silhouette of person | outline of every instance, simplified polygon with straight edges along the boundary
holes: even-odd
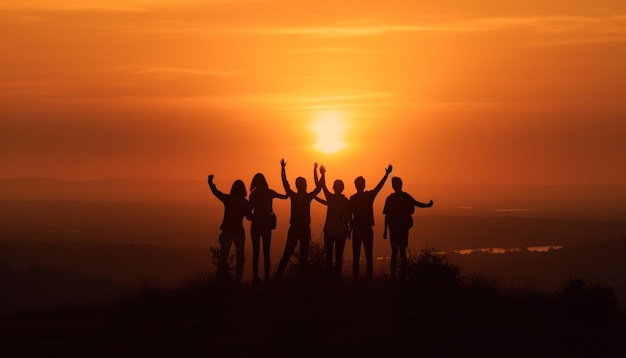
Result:
[[[246,198],[247,194],[245,183],[241,180],[234,180],[229,194],[225,194],[218,190],[213,181],[214,175],[212,174],[208,176],[208,183],[212,192],[224,205],[224,214],[220,229],[222,231],[219,237],[220,249],[220,255],[218,259],[217,272],[218,279],[224,279],[228,278],[228,273],[227,264],[231,246],[234,242],[236,254],[236,280],[241,281],[245,257],[244,256],[245,232],[243,225],[243,218],[245,217],[249,220],[251,216],[251,206]]]
[[[385,216],[385,226],[382,238],[387,239],[387,230],[389,227],[390,241],[392,250],[391,263],[391,279],[395,279],[397,263],[397,256],[399,251],[401,262],[401,280],[406,278],[407,261],[406,250],[408,243],[409,229],[413,227],[413,220],[412,216],[415,207],[426,208],[432,207],[433,201],[431,200],[427,203],[423,203],[416,200],[409,194],[402,191],[402,180],[398,177],[392,177],[392,185],[394,192],[387,197],[383,212]]]
[[[359,275],[360,257],[361,245],[363,245],[366,259],[366,272],[368,280],[373,277],[373,241],[374,237],[372,228],[375,224],[374,220],[373,205],[375,198],[382,188],[392,170],[392,166],[390,164],[385,170],[384,176],[373,190],[369,191],[365,191],[365,179],[361,176],[357,177],[354,181],[357,192],[350,197],[351,225],[352,232],[353,264],[353,277],[358,279]]]
[[[300,274],[305,274],[308,257],[308,252],[311,236],[310,221],[311,223],[310,206],[311,202],[322,189],[325,179],[324,173],[321,177],[320,181],[316,187],[312,192],[308,193],[306,179],[302,177],[298,177],[295,181],[297,192],[295,192],[291,189],[286,176],[286,162],[281,158],[281,178],[287,195],[290,199],[291,203],[290,222],[285,249],[276,272],[275,277],[282,277],[290,258],[293,254],[295,248],[299,240],[300,248],[299,266],[298,270]]]
[[[261,238],[263,245],[264,269],[265,281],[268,281],[270,277],[270,248],[273,225],[273,220],[272,215],[275,215],[273,211],[272,204],[274,198],[285,199],[289,197],[285,194],[280,194],[269,188],[268,184],[265,177],[262,173],[256,173],[251,181],[249,201],[252,209],[251,219],[251,236],[253,248],[252,268],[253,270],[253,283],[259,283],[258,268],[259,264],[260,244]]]
[[[326,256],[326,264],[328,277],[341,278],[343,255],[346,239],[350,239],[350,215],[349,200],[342,193],[344,189],[344,183],[340,180],[335,180],[333,186],[334,193],[331,193],[326,186],[325,181],[322,185],[326,200],[315,197],[317,201],[327,206],[327,210],[324,228],[324,244]],[[325,175],[326,170],[324,166],[320,166],[320,174]],[[333,270],[333,247],[335,252],[335,265]],[[314,179],[317,185],[319,181],[316,173]],[[317,163],[315,163],[315,168],[317,167]]]

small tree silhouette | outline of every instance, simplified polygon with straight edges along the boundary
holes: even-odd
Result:
[[[459,288],[462,281],[460,274],[460,268],[456,265],[449,263],[447,257],[443,254],[439,253],[433,248],[423,250],[418,254],[408,253],[407,272],[409,280],[415,287],[442,290]]]
[[[566,284],[559,293],[559,297],[571,314],[582,314],[586,313],[601,314],[613,314],[619,311],[619,305],[616,296],[612,287],[602,284],[588,284],[579,278],[570,278]]]
[[[317,276],[322,276],[326,275],[326,265],[325,250],[323,244],[320,240],[311,240],[309,246],[308,254],[307,269],[308,273]],[[298,268],[300,261],[300,248],[298,247],[295,251],[290,262],[288,270],[289,273],[293,273],[298,272]]]
[[[226,266],[225,271],[222,278],[229,280],[233,279],[235,257],[232,253],[228,258]],[[219,270],[219,259],[221,251],[219,247],[215,247],[211,246],[210,249],[213,266],[214,264],[217,270]]]

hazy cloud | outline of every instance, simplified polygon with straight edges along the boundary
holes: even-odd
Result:
[[[176,75],[196,75],[219,76],[235,76],[240,74],[240,71],[215,70],[202,69],[196,68],[173,67],[152,67],[140,68],[133,70],[134,73],[139,74],[153,74]]]
[[[38,0],[3,0],[0,4],[0,10],[26,10],[49,11],[73,11],[78,10],[101,11],[117,11],[124,12],[145,11],[152,8],[166,6],[183,6],[187,4],[210,3],[230,3],[257,2],[260,0],[105,0],[66,0],[60,1]]]
[[[481,29],[476,27],[446,26],[430,26],[408,25],[396,25],[378,24],[380,25],[356,26],[324,26],[302,27],[255,27],[242,30],[244,32],[254,34],[287,35],[299,35],[313,37],[348,37],[371,36],[393,33],[412,32],[453,32],[476,31]]]
[[[541,37],[540,39],[532,37],[528,38],[531,45],[547,46],[557,45],[580,44],[615,42],[626,42],[626,16],[620,15],[616,16],[538,16],[516,17],[496,17],[471,20],[469,21],[490,31],[500,31],[510,28],[516,28],[524,30]]]

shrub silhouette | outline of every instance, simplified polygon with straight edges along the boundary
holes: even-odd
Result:
[[[460,287],[462,280],[460,273],[460,269],[457,265],[449,263],[447,257],[443,254],[439,253],[433,248],[423,250],[418,254],[409,253],[407,264],[407,272],[408,278],[411,284],[416,287],[438,290],[454,289]]]
[[[612,287],[598,283],[594,284],[589,284],[578,278],[570,278],[558,295],[567,310],[572,314],[613,314],[619,312],[619,305],[616,296]]]

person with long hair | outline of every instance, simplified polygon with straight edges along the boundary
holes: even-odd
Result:
[[[249,201],[252,209],[251,220],[251,236],[253,248],[252,266],[253,274],[253,283],[255,284],[260,281],[258,272],[261,240],[263,245],[264,271],[265,282],[270,280],[270,267],[271,263],[270,256],[270,247],[272,235],[272,230],[275,229],[276,219],[272,204],[274,198],[283,199],[289,198],[286,194],[281,194],[269,188],[268,184],[265,177],[262,173],[256,173],[251,181]]]
[[[239,283],[242,278],[244,259],[245,231],[243,225],[243,218],[251,219],[251,206],[247,199],[247,191],[243,180],[234,180],[229,194],[225,194],[218,190],[213,181],[214,175],[212,174],[208,176],[208,183],[213,195],[217,197],[224,205],[224,213],[222,222],[220,226],[221,233],[219,237],[220,249],[220,254],[218,259],[217,272],[217,278],[221,280],[229,278],[228,265],[228,259],[231,247],[234,242],[236,255],[236,263],[235,278]]]

